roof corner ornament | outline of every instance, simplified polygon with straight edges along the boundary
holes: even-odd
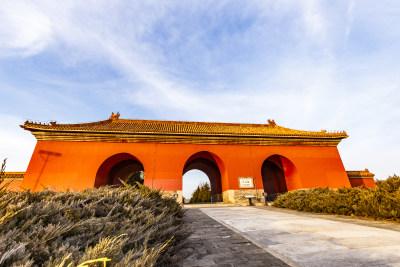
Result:
[[[57,121],[50,121],[50,125],[52,126],[56,126],[57,125]]]
[[[320,131],[325,134],[326,132],[327,134],[327,130],[324,129]]]
[[[120,114],[118,111],[115,115],[114,113],[113,111],[109,119],[114,120],[118,119],[120,115]]]
[[[273,120],[268,119],[268,122],[269,126],[275,127],[276,125],[275,121]]]

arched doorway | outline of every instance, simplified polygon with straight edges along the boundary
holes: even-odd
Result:
[[[208,177],[205,173],[201,171],[196,169],[194,169],[187,171],[182,177],[182,190],[183,202],[188,204],[190,200],[195,201],[190,198],[192,198],[194,193],[197,189],[198,187],[202,188],[201,187],[206,184],[210,185],[210,181]],[[198,195],[197,198],[199,197]]]
[[[279,193],[283,193],[288,191],[291,186],[297,180],[297,172],[295,167],[293,163],[285,157],[278,155],[272,155],[265,160],[262,165],[261,170],[264,192],[268,201],[274,200]]]
[[[203,151],[204,152],[199,152],[191,156],[186,162],[183,169],[183,175],[192,170],[198,170],[202,172],[207,175],[211,189],[211,202],[223,202],[222,196],[222,192],[221,173],[214,155],[209,152]]]
[[[110,157],[103,162],[99,168],[97,172],[94,186],[98,187],[106,185],[114,185],[118,186],[122,185],[121,180],[126,181],[128,177],[132,174],[136,172],[142,172],[144,178],[144,168],[141,162],[137,158],[130,154],[126,153],[120,153]]]

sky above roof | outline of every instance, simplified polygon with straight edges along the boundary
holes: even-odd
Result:
[[[267,119],[274,119],[278,125],[301,130],[346,130],[350,137],[342,141],[338,148],[346,169],[369,169],[379,180],[400,171],[397,156],[400,146],[400,1],[295,1],[121,1],[37,1],[24,1],[4,1],[0,7],[0,158],[8,157],[7,171],[22,171],[26,169],[35,144],[34,136],[18,127],[27,119],[47,122],[55,120],[61,123],[89,122],[107,119],[112,112],[120,111],[121,118],[232,122],[267,123]]]

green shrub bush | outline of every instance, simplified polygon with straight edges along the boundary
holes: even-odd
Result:
[[[396,175],[392,175],[386,181],[376,181],[376,189],[364,188],[363,187],[334,189],[322,188],[304,189],[288,192],[279,195],[272,205],[277,207],[293,209],[301,211],[320,213],[326,213],[342,215],[367,217],[377,219],[385,219],[400,222],[400,177]]]
[[[136,187],[137,187],[136,184],[138,183],[142,185],[144,184],[144,172],[140,171],[136,171],[129,175],[127,179],[126,180],[126,184]]]
[[[210,187],[208,183],[203,183],[205,184],[200,184],[192,194],[192,196],[189,202],[190,203],[202,203],[211,202],[211,191]]]
[[[182,227],[182,220],[183,212],[181,206],[173,198],[163,198],[161,191],[153,190],[139,184],[137,188],[127,185],[123,188],[104,187],[97,189],[89,189],[82,192],[56,192],[48,190],[37,192],[24,191],[4,193],[0,199],[0,266],[75,266],[89,260],[104,258],[112,259],[106,266],[162,266],[170,264],[179,259],[175,254],[182,245],[188,234]],[[90,266],[104,266],[99,262],[90,264]]]

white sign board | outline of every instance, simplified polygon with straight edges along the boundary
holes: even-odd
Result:
[[[239,177],[239,188],[254,188],[253,177]]]

